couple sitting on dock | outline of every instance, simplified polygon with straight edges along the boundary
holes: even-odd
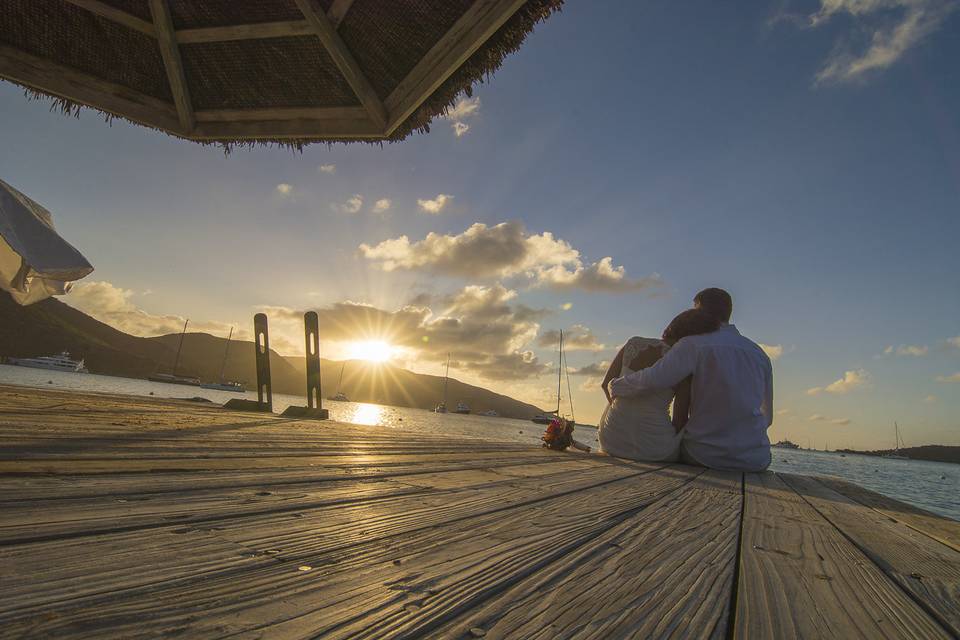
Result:
[[[772,421],[772,368],[770,360],[760,346],[740,334],[731,322],[732,297],[722,289],[711,288],[696,294],[694,307],[679,314],[664,331],[661,339],[632,337],[621,349],[609,367],[602,384],[609,403],[600,420],[599,435],[601,449],[609,455],[636,460],[663,462],[680,462],[718,469],[756,471],[765,470],[770,462],[770,446],[766,431]],[[673,405],[672,420],[667,410],[672,399]]]

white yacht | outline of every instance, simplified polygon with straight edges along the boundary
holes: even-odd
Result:
[[[467,405],[462,402],[458,402],[456,407],[453,413],[462,414],[471,414],[471,409]]]
[[[69,352],[65,351],[56,356],[46,356],[34,358],[9,358],[8,362],[15,365],[41,369],[80,373],[89,373],[85,366],[84,359],[78,361],[71,359]]]

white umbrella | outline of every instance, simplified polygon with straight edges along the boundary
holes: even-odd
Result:
[[[80,252],[58,235],[54,229],[50,213],[44,208],[0,179],[0,289],[7,291],[19,305],[29,305],[53,295],[64,295],[71,286],[71,282],[83,278],[92,272],[93,268]]]

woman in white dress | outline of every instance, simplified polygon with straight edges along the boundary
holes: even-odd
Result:
[[[683,312],[673,320],[664,332],[663,339],[632,337],[620,350],[610,366],[601,386],[609,402],[599,422],[599,439],[601,451],[615,457],[654,462],[673,462],[678,460],[683,427],[686,423],[690,398],[690,378],[671,390],[652,390],[628,397],[611,398],[608,388],[610,381],[651,366],[659,360],[673,344],[685,336],[712,332],[719,328],[719,322],[715,317],[700,310],[692,309]],[[673,420],[669,413],[669,407],[676,395]]]

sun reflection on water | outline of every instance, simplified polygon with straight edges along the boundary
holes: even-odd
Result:
[[[354,409],[353,413],[347,422],[364,425],[373,426],[380,424],[382,418],[384,413],[382,406],[364,403],[358,403]]]

